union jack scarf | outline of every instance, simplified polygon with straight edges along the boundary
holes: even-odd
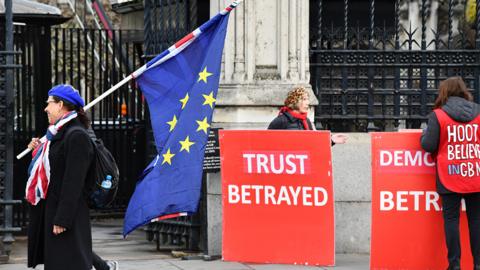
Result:
[[[50,170],[49,155],[50,141],[66,123],[77,117],[77,113],[73,111],[66,114],[53,125],[49,125],[45,136],[47,140],[41,140],[41,144],[33,151],[32,156],[33,157],[28,169],[29,177],[26,186],[26,198],[29,203],[36,206],[40,200],[46,198],[48,187],[50,180]]]

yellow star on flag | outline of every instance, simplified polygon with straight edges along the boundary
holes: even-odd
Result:
[[[170,131],[169,129],[170,133],[175,127],[177,123],[177,119],[175,115],[174,115],[172,120],[167,122],[168,125],[170,125]]]
[[[184,141],[180,141],[178,142],[182,145],[181,146],[180,152],[184,150],[187,150],[185,151],[189,152],[190,147],[194,144],[196,143],[189,140],[189,136],[188,135]]]
[[[207,82],[207,77],[211,76],[212,74],[207,71],[207,67],[205,67],[203,71],[199,73],[199,78],[197,82],[201,81],[201,80],[205,82],[206,84]]]
[[[210,105],[211,108],[213,108],[213,103],[217,101],[216,100],[213,96],[213,91],[208,95],[203,94],[203,96],[205,99],[204,103],[202,104],[205,105]]]
[[[180,99],[181,104],[182,102],[182,106],[181,110],[182,108],[183,110],[186,105],[189,99],[189,97],[188,92],[185,97],[182,99]]]
[[[207,121],[207,117],[206,117],[201,121],[196,120],[198,121],[196,121],[198,125],[198,127],[196,131],[198,131],[203,130],[207,135],[207,130],[210,126]]]
[[[165,163],[169,163],[167,164],[171,165],[171,159],[176,155],[171,153],[170,152],[170,147],[165,154],[162,154],[163,158],[162,166]]]

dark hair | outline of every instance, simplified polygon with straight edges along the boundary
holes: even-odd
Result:
[[[449,97],[454,96],[463,98],[469,101],[473,101],[473,97],[466,86],[462,78],[458,76],[450,77],[440,83],[438,96],[435,101],[434,109],[441,108],[447,101]]]
[[[75,105],[70,102],[60,98],[56,96],[52,96],[53,100],[58,103],[58,102],[62,101],[64,106],[70,111],[76,111],[77,113],[77,117],[84,127],[88,129],[90,126],[90,120],[83,109],[83,107],[79,107]]]

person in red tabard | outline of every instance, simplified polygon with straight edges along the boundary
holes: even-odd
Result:
[[[460,269],[460,259],[461,255],[459,225],[459,217],[462,197],[465,201],[469,227],[471,250],[474,261],[474,270],[480,270],[480,171],[477,171],[476,164],[480,164],[480,106],[473,102],[473,98],[461,77],[450,77],[440,83],[438,96],[434,105],[434,111],[429,115],[427,128],[423,132],[421,138],[421,146],[426,151],[432,153],[436,160],[437,174],[436,186],[442,200],[445,237],[448,253],[449,270]]]
[[[309,95],[305,88],[301,87],[297,87],[289,91],[284,102],[284,106],[280,109],[279,115],[269,124],[268,129],[297,130],[316,130],[310,121],[307,116],[310,104],[309,99]],[[332,144],[342,144],[346,143],[348,137],[344,134],[335,134],[331,136]]]

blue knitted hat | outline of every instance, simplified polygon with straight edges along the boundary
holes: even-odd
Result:
[[[62,85],[57,85],[52,88],[48,93],[49,96],[54,96],[71,103],[76,106],[80,107],[84,107],[85,103],[83,99],[80,95],[78,91],[73,86],[66,84],[60,84]]]

